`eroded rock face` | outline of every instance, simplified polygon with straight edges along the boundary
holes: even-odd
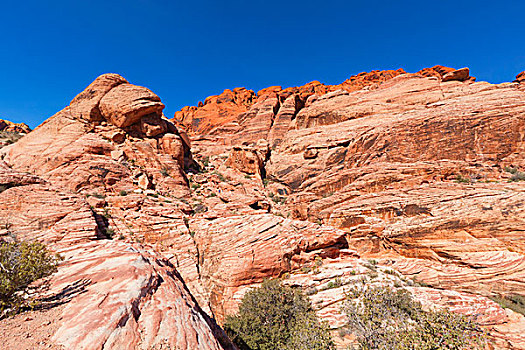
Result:
[[[524,316],[500,307],[488,298],[497,296],[524,295],[525,247],[521,230],[525,222],[524,193],[520,175],[525,169],[525,94],[521,84],[474,82],[467,71],[437,66],[408,75],[404,70],[362,73],[334,87],[316,82],[293,88],[270,87],[255,93],[245,89],[227,90],[177,114],[181,126],[188,128],[189,137],[162,116],[160,102],[147,91],[131,85],[116,75],[103,76],[67,107],[17,143],[1,150],[4,173],[0,212],[9,214],[17,236],[44,240],[68,257],[61,270],[51,280],[54,291],[89,278],[88,293],[74,297],[64,308],[64,320],[53,339],[62,345],[70,341],[79,346],[92,342],[110,347],[157,346],[164,341],[182,348],[216,348],[221,335],[198,307],[222,323],[225,316],[236,311],[243,294],[267,278],[279,277],[309,293],[319,316],[335,330],[345,322],[341,309],[345,288],[364,278],[369,283],[406,286],[427,307],[443,307],[468,315],[475,315],[490,334],[494,349],[524,349]],[[339,348],[344,350],[352,339],[333,333]],[[44,208],[39,199],[58,204]],[[104,335],[93,337],[94,329],[105,330]],[[109,311],[93,307],[101,302]]]
[[[239,144],[243,142],[256,141],[260,138],[267,139],[273,145],[278,144],[282,136],[291,126],[297,112],[305,105],[328,93],[342,91],[351,92],[366,88],[373,89],[378,85],[397,76],[409,74],[402,69],[394,70],[363,72],[353,76],[338,85],[327,85],[314,81],[302,86],[283,89],[279,85],[260,90],[256,94],[252,91],[241,88],[226,90],[221,95],[207,97],[204,103],[196,107],[185,107],[175,114],[174,121],[181,124],[192,135],[214,134],[223,136],[230,133],[235,134],[232,143]],[[469,76],[468,68],[457,70],[441,66],[435,66],[431,68],[426,68],[412,75],[418,76],[435,77],[440,80],[447,74],[455,72],[446,79],[453,80],[466,80]]]
[[[502,309],[488,297],[522,294],[524,290],[524,240],[519,230],[525,222],[523,186],[514,174],[525,169],[523,132],[525,128],[525,95],[517,84],[492,84],[474,81],[467,70],[435,66],[414,74],[374,73],[382,79],[355,90],[341,88],[321,91],[321,83],[293,89],[269,88],[259,92],[252,106],[235,120],[207,134],[191,134],[193,156],[199,161],[206,161],[206,172],[193,176],[201,185],[193,192],[205,205],[208,210],[195,216],[207,221],[189,220],[190,229],[195,233],[192,245],[167,249],[174,254],[191,289],[219,320],[235,310],[245,291],[259,284],[263,277],[290,274],[290,283],[308,288],[332,281],[337,277],[357,275],[361,259],[376,258],[382,268],[396,270],[407,280],[415,278],[429,286],[412,290],[419,300],[466,314],[482,314],[481,322],[489,329],[496,348],[522,348],[524,339],[515,331],[524,325],[522,316]],[[263,236],[274,229],[258,223],[266,216],[257,204],[267,197],[270,214],[332,228],[333,233],[346,231],[344,243],[319,236],[326,244],[324,249],[312,250],[296,247],[289,253],[279,234]],[[319,293],[318,313],[336,329],[343,321],[338,306],[344,298],[343,288],[330,288]],[[261,142],[269,144],[269,154],[262,159],[261,179],[249,175],[247,157],[239,154]],[[301,272],[301,267],[315,268],[317,261],[327,268],[325,274]],[[307,240],[311,233],[304,227],[301,236]],[[255,265],[268,270],[253,270],[249,256]],[[277,228],[286,232],[286,220]],[[269,242],[275,248],[258,248]],[[193,244],[193,253],[182,259]],[[276,251],[283,254],[278,258],[271,258]],[[228,253],[230,243],[236,253]],[[301,263],[293,264],[299,255]],[[344,340],[337,342],[344,349]]]
[[[470,77],[469,72],[469,68],[464,67],[460,69],[449,72],[444,75],[442,79],[444,82],[449,81],[457,80],[458,81],[464,81],[468,79]]]
[[[77,349],[147,349],[163,347],[186,349],[221,349],[231,347],[221,330],[201,311],[173,266],[150,248],[137,244],[108,240],[101,229],[100,218],[90,207],[84,197],[64,189],[59,188],[34,176],[23,175],[0,164],[0,186],[9,184],[0,197],[0,218],[3,227],[0,235],[45,242],[50,249],[61,254],[64,259],[57,272],[48,279],[45,295],[51,302],[66,303],[60,317],[54,320],[53,328],[57,329],[50,340],[50,344]],[[5,334],[10,337],[17,337],[16,331],[6,330]]]
[[[200,309],[174,267],[152,248],[136,243],[158,239],[157,234],[188,231],[182,219],[186,204],[177,200],[158,199],[159,196],[186,195],[189,191],[183,167],[188,155],[188,148],[175,126],[162,117],[162,102],[150,90],[132,85],[118,75],[106,74],[97,79],[65,108],[18,142],[2,149],[0,164],[0,216],[2,237],[42,241],[65,258],[57,273],[50,277],[46,296],[66,303],[60,318],[55,320],[52,328],[56,330],[49,340],[50,344],[77,349],[146,349],[166,347],[184,349],[216,349],[231,348],[229,341],[220,328]],[[166,225],[166,211],[175,225]]]
[[[0,131],[11,132],[13,132],[23,134],[29,133],[31,130],[27,124],[23,123],[14,123],[7,120],[0,119]]]
[[[100,101],[99,108],[103,117],[119,128],[127,127],[140,121],[142,117],[153,114],[159,116],[164,108],[164,105],[160,102],[160,98],[147,88],[137,86],[130,84],[121,84],[107,92]]]
[[[183,169],[185,162],[184,157],[189,155],[189,149],[175,126],[164,118],[161,112],[164,107],[159,98],[148,89],[129,84],[125,79],[115,74],[106,74],[99,77],[72,101],[70,105],[50,118],[31,133],[17,143],[15,147],[4,147],[1,156],[5,161],[18,169],[35,173],[71,189],[79,192],[102,195],[107,192],[133,191],[138,178],[143,174],[151,179],[153,185],[159,192],[183,195],[187,192],[187,184]]]

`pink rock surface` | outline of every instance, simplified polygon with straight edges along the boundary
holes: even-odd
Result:
[[[430,307],[444,307],[469,315],[480,313],[480,320],[490,333],[494,349],[523,349],[523,317],[491,302],[488,297],[514,294],[524,296],[525,246],[521,228],[525,222],[523,184],[517,180],[524,169],[525,95],[521,84],[474,83],[466,71],[437,66],[410,75],[402,70],[361,73],[334,87],[315,82],[296,88],[271,87],[255,93],[245,89],[228,90],[178,114],[180,124],[188,129],[191,140],[161,115],[162,105],[149,90],[131,85],[117,75],[103,75],[65,108],[18,142],[0,150],[4,174],[3,209],[19,237],[42,239],[68,256],[62,268],[51,280],[54,292],[73,282],[90,279],[86,293],[74,297],[64,308],[65,320],[53,340],[81,345],[94,340],[100,344],[150,347],[166,341],[186,349],[198,343],[213,348],[220,337],[199,307],[221,322],[226,315],[236,311],[243,294],[267,277],[287,277],[286,283],[317,291],[311,297],[320,317],[336,329],[346,322],[340,311],[346,286],[363,276],[371,283],[400,283]],[[368,257],[379,260],[377,277],[366,266]],[[335,334],[339,349],[349,345]],[[344,282],[342,286],[328,286],[338,278]],[[412,277],[430,287],[416,286]],[[93,307],[99,303],[108,307],[100,310]],[[113,234],[114,241],[101,239]],[[173,318],[186,320],[188,327]],[[183,330],[174,335],[167,330]]]

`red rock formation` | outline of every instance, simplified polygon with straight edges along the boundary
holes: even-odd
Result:
[[[185,126],[189,132],[199,132],[206,133],[218,126],[226,124],[234,120],[237,115],[246,111],[251,104],[255,95],[253,91],[242,88],[236,88],[232,90],[226,90],[221,94],[217,96],[211,96],[206,99],[203,105],[201,102],[198,107],[185,107],[180,111],[175,113],[175,120]]]
[[[445,74],[442,78],[443,82],[456,80],[459,81],[464,81],[468,79],[470,77],[469,72],[469,68],[465,67]]]
[[[0,132],[2,131],[18,133],[23,134],[29,133],[31,130],[27,124],[23,123],[14,123],[7,120],[0,119]]]
[[[68,257],[65,264],[50,280],[54,292],[81,279],[92,279],[85,295],[74,296],[66,305],[53,339],[55,343],[81,345],[91,342],[109,347],[141,345],[156,346],[166,339],[173,347],[196,348],[195,338],[206,340],[202,348],[218,348],[220,333],[198,306],[218,320],[235,311],[244,293],[267,277],[283,277],[287,283],[308,290],[319,316],[335,330],[345,322],[340,308],[347,287],[363,279],[368,283],[403,285],[428,307],[443,307],[468,315],[475,315],[490,334],[495,349],[523,349],[525,318],[492,302],[488,297],[525,294],[525,243],[520,231],[525,223],[524,194],[519,171],[524,171],[525,95],[520,84],[490,84],[469,78],[468,70],[435,66],[410,75],[401,70],[360,74],[334,87],[315,82],[296,88],[269,87],[256,93],[243,89],[227,90],[177,114],[180,123],[188,127],[189,138],[161,115],[162,104],[148,89],[131,86],[118,75],[101,76],[63,110],[18,142],[0,150],[5,163],[0,211],[21,238],[40,238]],[[339,348],[345,349],[351,340],[334,333]],[[92,336],[94,329],[105,330],[104,336]],[[108,307],[104,311],[92,306],[100,302]],[[192,326],[184,328],[178,320],[185,319]],[[378,260],[372,269],[368,258]],[[113,234],[115,240],[101,239]],[[183,328],[184,333],[169,333]]]
[[[148,90],[128,84],[123,78],[113,74],[101,76],[65,108],[17,143],[3,148],[0,163],[0,237],[8,235],[21,239],[42,241],[65,258],[58,271],[50,277],[44,297],[65,304],[59,317],[52,321],[54,332],[47,341],[57,347],[81,349],[146,349],[166,347],[182,349],[220,349],[232,347],[224,333],[199,307],[176,270],[165,258],[148,247],[132,242],[154,239],[156,231],[151,229],[160,218],[165,222],[167,209],[176,227],[178,221],[185,228],[180,207],[186,205],[181,202],[157,203],[158,193],[188,193],[183,167],[185,145],[175,127],[161,116],[162,105],[158,97]],[[144,124],[150,125],[161,120],[165,130],[152,136]],[[145,177],[155,189],[143,191],[139,186],[141,176]],[[7,329],[2,333],[17,338],[17,332]],[[165,230],[173,229],[171,224],[163,225]],[[122,241],[106,239],[113,235]]]
[[[513,84],[494,85],[483,82],[474,83],[466,69],[456,70],[437,66],[414,74],[401,74],[378,84],[354,91],[339,89],[319,95],[311,94],[304,99],[294,90],[285,95],[279,87],[266,88],[251,107],[233,122],[216,129],[210,134],[192,136],[192,151],[197,159],[208,158],[208,170],[220,173],[224,180],[217,181],[212,173],[198,174],[209,180],[201,180],[202,186],[193,193],[203,198],[208,211],[199,215],[207,221],[190,221],[191,230],[195,232],[195,253],[207,252],[195,269],[190,256],[180,260],[179,248],[172,246],[170,251],[179,256],[182,272],[191,287],[219,320],[226,314],[233,311],[245,291],[260,282],[264,275],[274,276],[289,272],[292,283],[309,288],[321,278],[315,274],[300,274],[300,265],[313,267],[318,255],[323,264],[338,263],[331,273],[336,277],[338,268],[356,269],[359,264],[357,256],[377,258],[382,264],[439,289],[422,289],[414,292],[422,299],[470,315],[483,305],[484,324],[490,331],[497,348],[522,348],[525,342],[517,330],[524,325],[524,319],[492,303],[487,297],[512,294],[523,295],[525,275],[524,242],[518,231],[525,222],[525,213],[520,204],[524,199],[520,182],[508,182],[511,176],[504,167],[524,169],[523,142],[525,94]],[[256,223],[265,195],[270,199],[270,213],[327,225],[347,232],[345,245],[328,241],[322,250],[295,249],[294,257],[301,256],[301,263],[294,265],[285,249],[280,259],[271,258],[274,249],[257,247],[265,242],[281,249],[289,245],[277,242],[279,236],[258,237],[269,229]],[[341,289],[320,292],[319,314],[337,328],[342,319],[336,302],[345,297]],[[264,182],[243,174],[250,173],[250,158],[239,153],[266,142],[272,147],[268,157],[264,158],[260,173],[267,177]],[[255,272],[247,262],[251,256],[256,265],[267,269],[265,273]],[[228,243],[234,239],[241,240],[231,254]],[[223,270],[236,271],[233,276],[222,274]],[[208,235],[215,237],[207,243],[201,240]],[[223,202],[209,196],[216,192]],[[244,233],[237,229],[248,222]],[[219,257],[229,261],[226,268]],[[212,226],[220,222],[224,228]],[[305,229],[304,239],[310,236]]]
[[[221,95],[208,97],[203,104],[196,107],[185,107],[180,111],[175,113],[174,120],[182,125],[192,134],[206,134],[211,133],[222,134],[225,130],[229,131],[233,130],[237,131],[255,128],[255,130],[246,133],[255,133],[254,137],[265,136],[256,130],[261,128],[267,132],[273,122],[277,122],[282,127],[281,134],[289,124],[284,122],[289,118],[293,119],[296,112],[301,109],[310,96],[320,96],[330,92],[341,90],[352,92],[367,87],[372,87],[403,74],[408,74],[402,69],[394,70],[363,72],[351,77],[338,85],[327,85],[314,81],[302,86],[283,89],[279,86],[274,86],[263,89],[254,94],[253,91],[242,88],[237,88],[233,90],[225,90]],[[442,79],[448,73],[455,72],[453,68],[436,66],[419,71],[415,75],[432,76]],[[465,69],[458,70],[457,76],[450,76],[445,79],[454,80],[465,80],[469,77],[467,68],[465,77]],[[276,115],[282,105],[285,109],[280,116]],[[246,141],[249,137],[242,135],[241,140]],[[266,109],[266,114],[260,112],[261,108]],[[277,144],[279,139],[274,139]],[[274,113],[270,113],[273,108]]]
[[[525,71],[520,73],[516,76],[516,78],[515,82],[521,83],[525,81]]]

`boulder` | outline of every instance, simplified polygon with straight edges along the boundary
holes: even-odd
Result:
[[[108,73],[98,77],[85,89],[72,100],[70,104],[70,107],[72,114],[83,120],[90,121],[100,121],[102,118],[99,108],[99,104],[101,100],[110,90],[119,85],[128,83],[128,81],[118,74]]]
[[[161,115],[164,106],[161,102],[159,97],[150,90],[146,88],[130,84],[121,84],[110,90],[100,101],[99,109],[103,117],[119,128],[124,128],[139,122],[142,117],[153,114]]]
[[[442,79],[443,82],[452,81],[456,80],[457,81],[465,81],[470,78],[469,72],[469,68],[465,67],[445,74]]]

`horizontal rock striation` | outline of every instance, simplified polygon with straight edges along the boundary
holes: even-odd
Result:
[[[523,334],[525,317],[489,299],[525,295],[524,180],[525,91],[519,74],[515,83],[493,84],[475,81],[468,70],[437,66],[412,73],[398,70],[361,73],[336,86],[314,82],[294,88],[269,87],[256,93],[240,87],[206,99],[196,107],[186,107],[171,121],[162,116],[163,104],[154,93],[111,73],[98,78],[65,108],[19,141],[0,150],[0,219],[4,220],[2,236],[39,239],[66,257],[58,272],[49,279],[48,298],[68,294],[50,342],[76,348],[156,348],[211,349],[232,347],[215,323],[236,311],[243,294],[267,278],[280,278],[308,293],[319,316],[331,326],[338,349],[352,344],[352,338],[336,331],[346,322],[341,310],[347,288],[359,282],[406,287],[428,308],[444,308],[477,318],[489,334],[494,349],[525,349]],[[73,285],[74,292],[63,292]]]
[[[160,348],[195,349],[234,349],[222,330],[198,305],[174,266],[151,246],[141,244],[158,238],[158,232],[149,228],[160,224],[164,233],[174,229],[180,235],[178,227],[186,229],[181,217],[186,204],[179,201],[158,203],[159,193],[184,195],[189,192],[184,167],[189,161],[189,147],[174,125],[162,117],[160,99],[149,90],[129,84],[119,75],[109,74],[100,77],[66,107],[15,144],[3,148],[0,163],[0,239],[39,240],[64,258],[56,273],[47,279],[38,294],[45,308],[63,304],[59,317],[50,321],[49,328],[54,330],[46,341],[51,347],[71,349],[145,349]],[[3,329],[3,335],[16,339],[22,336],[16,329]]]

